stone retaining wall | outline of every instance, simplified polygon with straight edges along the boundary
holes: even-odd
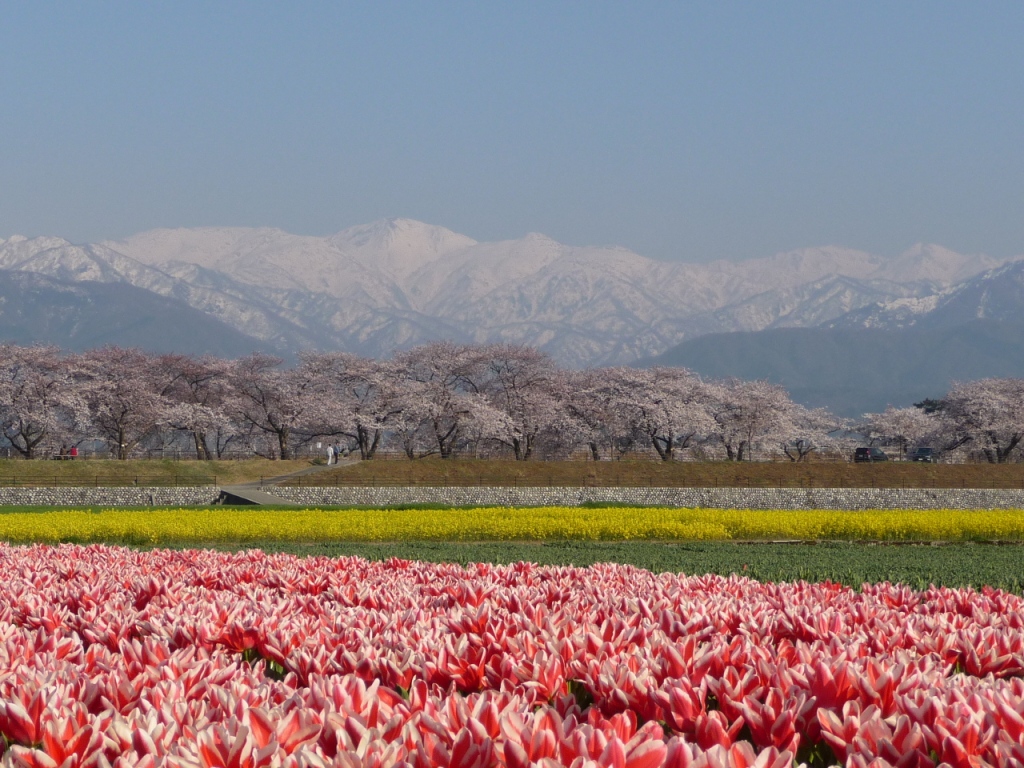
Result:
[[[143,506],[152,505],[174,507],[207,504],[213,503],[219,495],[219,489],[212,487],[56,487],[0,488],[0,505],[86,506]]]
[[[588,502],[601,502],[678,507],[773,509],[969,509],[992,508],[1024,509],[1024,490],[944,489],[871,489],[717,488],[643,488],[545,487],[533,488],[483,487],[266,487],[266,491],[287,500],[310,506],[338,506],[353,505],[386,506],[421,503],[450,505],[513,506],[573,506]],[[75,487],[0,488],[0,505],[93,506],[183,506],[211,504],[219,497],[220,488],[208,487]]]
[[[1024,509],[1024,490],[940,489],[663,488],[542,487],[538,488],[483,487],[281,487],[269,490],[275,495],[308,506],[362,505],[381,506],[418,503],[435,503],[448,505],[515,506],[573,506],[588,502],[614,502],[627,504],[690,507],[756,509],[967,509],[1000,508]]]

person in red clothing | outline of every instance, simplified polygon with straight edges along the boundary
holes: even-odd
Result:
[[[77,446],[73,445],[68,452],[68,456],[70,460],[76,459],[78,455],[78,451]]]

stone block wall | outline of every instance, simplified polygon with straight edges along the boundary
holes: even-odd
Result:
[[[778,509],[1024,509],[1024,490],[944,489],[651,488],[539,487],[534,488],[490,487],[270,487],[263,489],[276,496],[306,506],[388,506],[419,503],[464,506],[574,506],[588,502],[604,502],[675,507]],[[158,506],[171,507],[214,504],[221,490],[213,487],[42,487],[38,488],[0,488],[0,505],[91,506]]]
[[[133,487],[56,487],[0,488],[0,505],[83,506],[145,506],[149,505],[171,507],[211,504],[216,500],[220,489],[212,487]]]
[[[271,490],[274,495],[308,506],[364,505],[375,506],[422,503],[432,503],[460,506],[573,506],[588,502],[605,502],[676,507],[763,509],[975,509],[991,508],[1024,509],[1024,490],[942,489],[671,488],[639,487],[635,488],[555,487],[518,488],[510,487],[282,487]]]

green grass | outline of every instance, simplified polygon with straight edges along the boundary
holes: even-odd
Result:
[[[267,541],[237,546],[221,543],[210,548],[225,550],[255,549],[309,556],[357,556],[372,560],[403,559],[465,564],[472,562],[505,563],[527,561],[545,565],[567,565],[586,566],[603,562],[628,563],[655,572],[728,575],[737,574],[763,581],[831,581],[858,588],[862,583],[893,582],[924,590],[928,585],[981,588],[986,585],[1024,594],[1024,545],[958,544],[883,545],[839,542],[786,544],[709,542],[701,543],[605,542],[499,543],[460,543],[416,542],[377,544],[350,543],[296,544]]]

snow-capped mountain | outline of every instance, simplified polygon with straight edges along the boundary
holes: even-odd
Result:
[[[933,328],[950,328],[975,320],[990,320],[1000,322],[1024,322],[1024,260],[1014,260],[970,278],[962,282],[927,295],[877,302],[848,313],[822,325],[838,328],[870,328],[897,329],[914,327]]]
[[[479,242],[445,228],[405,219],[389,219],[349,228],[329,237],[300,236],[269,228],[157,229],[117,241],[79,245],[54,237],[0,239],[0,269],[30,272],[65,281],[122,283],[175,299],[261,342],[291,353],[303,349],[344,349],[366,355],[385,356],[397,349],[439,338],[479,342],[512,341],[544,348],[567,366],[625,363],[662,352],[685,339],[715,332],[818,325],[853,317],[856,311],[917,301],[921,307],[968,278],[1000,265],[985,256],[961,255],[933,245],[918,245],[894,259],[838,247],[810,248],[749,261],[702,264],[656,261],[618,247],[571,247],[536,233],[502,242]]]

